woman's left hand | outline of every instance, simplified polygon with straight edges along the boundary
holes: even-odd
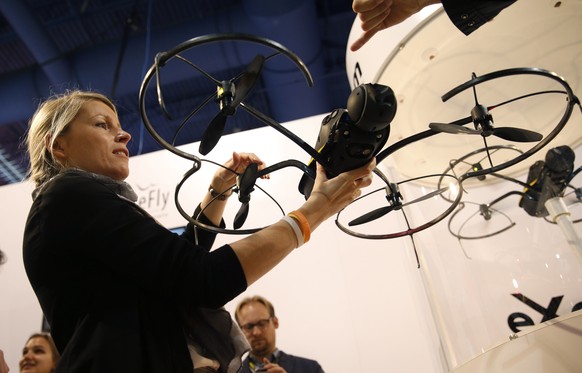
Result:
[[[265,168],[265,163],[257,156],[253,153],[241,153],[233,152],[232,158],[225,162],[224,165],[227,169],[221,167],[214,175],[211,185],[217,192],[222,192],[236,183],[237,176],[245,171],[249,164],[256,163],[259,171]],[[268,179],[270,175],[261,176],[262,179]],[[234,173],[228,170],[236,172]]]

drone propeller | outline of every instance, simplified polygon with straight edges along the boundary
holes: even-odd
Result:
[[[238,196],[239,200],[242,204],[235,217],[233,225],[234,229],[240,228],[246,220],[249,211],[250,193],[254,190],[254,186],[258,175],[258,167],[257,163],[250,163],[245,170],[243,174],[237,177],[237,182]]]
[[[518,142],[536,142],[542,140],[543,136],[536,132],[524,129],[509,127],[492,128],[492,129],[490,134],[509,141]],[[433,123],[429,123],[429,127],[435,131],[454,134],[472,134],[481,135],[485,137],[490,136],[481,129],[472,129],[464,127],[461,125],[450,123]]]
[[[220,106],[220,111],[212,120],[203,135],[199,148],[199,152],[204,155],[208,154],[217,144],[224,131],[226,123],[227,117],[234,115],[238,106],[247,96],[255,84],[262,69],[265,57],[261,55],[257,55],[251,63],[247,67],[238,80],[237,85],[235,85],[236,78],[229,81],[223,81],[217,89],[217,101]]]
[[[524,129],[512,127],[506,127],[494,128],[492,115],[488,111],[496,106],[488,108],[478,103],[475,85],[472,86],[473,91],[475,106],[471,111],[471,116],[449,123],[430,123],[428,127],[435,131],[456,134],[474,134],[486,137],[493,135],[509,141],[520,142],[534,142],[541,141],[543,136],[536,132]],[[463,125],[473,122],[475,129],[463,127]],[[472,76],[474,80],[476,76],[473,72]]]
[[[374,210],[357,218],[353,220],[348,223],[349,226],[355,226],[369,222],[377,219],[387,214],[392,211],[401,207],[403,205],[396,205],[392,206],[385,206]]]
[[[435,196],[443,193],[449,189],[448,185],[447,187],[442,188],[434,191],[416,199],[403,204],[401,201],[402,197],[398,191],[398,196],[394,196],[394,194],[390,194],[386,197],[392,205],[386,206],[376,209],[357,218],[353,220],[348,223],[349,226],[354,226],[370,222],[379,218],[385,215],[394,210],[399,210],[406,206],[429,199]],[[396,184],[390,184],[390,188],[393,192],[395,190],[392,186]],[[388,190],[388,186],[386,189]]]
[[[534,142],[541,141],[543,137],[540,133],[524,129],[509,127],[502,127],[498,128],[495,128],[493,134],[498,137],[507,140],[517,142]]]
[[[450,123],[436,123],[434,122],[429,124],[429,127],[434,130],[440,132],[455,134],[465,133],[466,134],[480,134],[480,132],[476,130],[465,127],[462,125],[473,122],[471,117],[467,117]]]
[[[389,201],[390,205],[379,208],[374,210],[355,219],[348,223],[349,226],[359,225],[371,221],[375,220],[385,215],[391,211],[402,206],[401,202],[402,196],[396,183],[390,183],[385,187],[386,193],[386,199]]]

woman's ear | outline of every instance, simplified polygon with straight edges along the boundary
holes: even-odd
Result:
[[[48,135],[47,135],[45,139],[45,148],[52,154],[56,161],[57,160],[63,162],[66,158],[65,150],[64,149],[58,137],[54,139],[54,143],[52,140],[52,136]]]

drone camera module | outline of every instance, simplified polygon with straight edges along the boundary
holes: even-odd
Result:
[[[393,119],[396,113],[396,101],[394,93],[390,87],[379,84],[364,84],[355,88],[351,93],[348,99],[347,105],[349,117],[354,121],[354,125],[363,130],[370,132],[382,130],[388,126]]]
[[[545,207],[545,203],[548,199],[562,195],[567,185],[568,180],[573,171],[574,167],[575,153],[569,146],[560,146],[551,149],[546,153],[545,161],[540,160],[535,162],[530,168],[527,179],[527,184],[531,186],[524,191],[524,195],[519,204],[529,215],[536,217],[542,217],[550,215]]]

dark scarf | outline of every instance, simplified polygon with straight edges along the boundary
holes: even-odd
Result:
[[[118,181],[106,176],[75,168],[73,169],[67,169],[53,177],[39,186],[33,191],[32,196],[33,200],[53,181],[67,174],[77,174],[89,177],[99,181],[119,196],[132,202],[136,202],[138,197],[130,185],[124,181]]]

